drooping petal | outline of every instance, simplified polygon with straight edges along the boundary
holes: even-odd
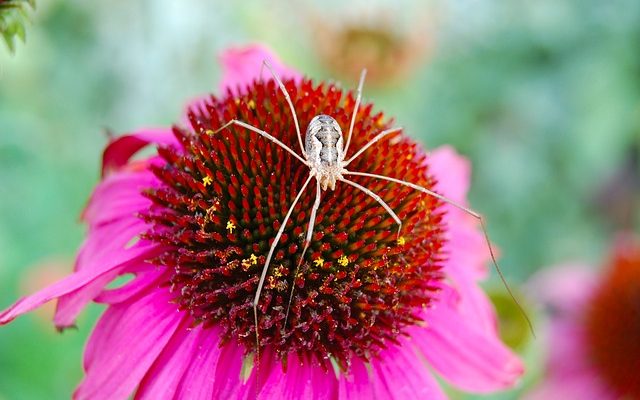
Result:
[[[145,262],[153,256],[152,251],[160,246],[146,242],[140,242],[129,248],[125,248],[126,243],[143,231],[143,224],[134,220],[129,228],[114,234],[109,241],[109,236],[104,236],[104,240],[99,240],[94,236],[89,238],[85,245],[89,246],[102,244],[104,249],[89,251],[81,251],[76,266],[77,273],[81,271],[91,271],[95,274],[100,274],[95,280],[60,297],[56,309],[54,322],[57,326],[62,327],[73,325],[75,319],[85,306],[99,294],[108,283],[121,274],[152,267]],[[121,264],[121,268],[110,268],[114,260]],[[109,273],[101,274],[104,269],[109,269]]]
[[[103,153],[102,173],[103,177],[108,175],[111,171],[119,169],[127,164],[132,156],[141,149],[149,144],[172,145],[176,146],[179,144],[173,135],[171,129],[162,128],[160,129],[144,129],[131,134],[120,136],[114,139],[108,144]]]
[[[432,367],[453,385],[465,391],[484,393],[512,387],[523,372],[523,366],[520,360],[502,343],[497,335],[488,333],[460,314],[456,308],[456,294],[452,289],[444,286],[441,300],[422,314],[427,326],[423,327],[416,326],[409,329],[408,333]]]
[[[109,307],[99,321],[90,338],[85,351],[84,367],[86,375],[73,397],[80,400],[87,399],[127,399],[131,394],[160,354],[164,349],[185,316],[171,301],[173,296],[165,287],[148,293],[141,297]]]
[[[78,271],[91,268],[97,272],[108,267],[114,258],[132,256],[126,247],[147,229],[144,221],[138,217],[137,213],[148,208],[150,201],[141,195],[143,189],[154,186],[158,181],[149,171],[134,172],[120,171],[107,177],[96,189],[83,214],[83,218],[89,225],[88,237],[78,253],[74,269]],[[120,268],[103,275],[90,284],[61,297],[57,305],[54,321],[58,327],[72,326],[75,319],[81,310],[102,291],[105,286],[118,275],[125,272],[125,268]],[[144,267],[146,263],[142,261],[134,265],[135,268]],[[139,241],[138,246],[149,246]]]
[[[289,79],[301,80],[301,74],[283,64],[277,56],[264,46],[256,44],[240,48],[232,48],[225,51],[220,57],[220,61],[222,65],[222,78],[220,84],[220,93],[225,93],[229,89],[235,96],[244,91],[244,87],[249,84],[255,79],[260,78],[260,74],[262,69],[262,65],[265,60],[269,62],[277,76],[282,80]],[[262,72],[265,80],[271,79],[270,71],[265,67]]]
[[[400,345],[391,345],[381,352],[379,359],[374,359],[371,363],[373,376],[371,380],[375,399],[431,399],[435,400],[447,398],[425,363],[420,359],[408,340],[403,338]]]
[[[112,273],[112,271],[124,268],[130,263],[134,262],[138,262],[148,254],[156,245],[136,247],[113,257],[109,264],[100,270],[88,269],[76,272],[32,295],[21,299],[0,314],[0,325],[3,325],[11,321],[18,316],[34,309],[49,301],[60,297],[81,289],[100,279],[104,276]]]

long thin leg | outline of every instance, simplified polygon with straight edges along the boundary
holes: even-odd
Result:
[[[366,69],[363,69],[361,73],[359,82],[357,90],[357,95],[353,113],[352,116],[349,130],[345,147],[344,148],[344,154],[346,155],[348,150],[353,132],[354,125],[358,110],[361,100],[362,95],[362,91],[367,71]]]
[[[259,342],[258,325],[257,308],[269,265],[275,249],[281,237],[294,208],[311,180],[314,176],[310,175],[309,176],[295,198],[288,211],[274,239],[270,249],[261,274],[256,293],[252,304],[254,313],[254,319],[256,331],[256,350],[259,357]]]
[[[389,181],[410,187],[421,192],[436,198],[461,210],[479,220],[488,249],[494,266],[501,280],[513,301],[515,302],[530,328],[531,332],[535,335],[532,323],[521,305],[511,290],[497,262],[486,228],[484,219],[481,215],[466,207],[435,192],[413,183],[381,175],[359,172],[345,171],[343,175],[354,175],[380,179]]]
[[[348,166],[348,165],[370,147],[384,137],[392,133],[399,132],[404,128],[398,127],[395,128],[391,128],[383,131],[378,134],[372,139],[367,143],[356,153],[348,160],[343,164],[344,167]],[[345,152],[346,155],[346,149]]]
[[[305,159],[304,159],[294,152],[293,150],[270,134],[253,126],[241,121],[233,119],[231,120],[214,132],[214,134],[226,128],[231,125],[237,125],[247,129],[256,133],[268,139],[277,144],[290,153],[303,163],[303,164],[308,165]]]
[[[315,201],[313,207],[311,211],[305,242],[302,254],[294,272],[293,278],[293,282],[291,290],[284,322],[283,328],[287,326],[288,317],[292,301],[292,299],[295,287],[295,280],[299,269],[304,259],[305,255],[310,243],[314,228],[317,212],[319,208],[321,199],[321,189],[320,184],[318,180],[315,181],[317,182],[316,189],[316,196]]]
[[[263,63],[270,71],[274,79],[277,83],[286,99],[292,113],[293,118],[295,125],[296,130],[301,151],[304,157],[306,158],[306,154],[299,125],[297,116],[291,99],[289,94],[286,89],[283,83],[276,74],[272,67],[267,60],[264,60]]]
[[[398,225],[397,237],[399,238],[402,226],[402,222],[400,219],[386,202],[378,195],[369,189],[354,182],[343,178],[339,180],[344,182],[360,190],[374,199],[386,210],[395,221]]]

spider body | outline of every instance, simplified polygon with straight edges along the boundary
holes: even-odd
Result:
[[[309,124],[306,132],[305,141],[305,152],[310,169],[310,174],[318,180],[323,191],[329,189],[335,190],[336,181],[343,179],[344,165],[344,153],[343,136],[340,126],[334,118],[327,115],[316,115]]]

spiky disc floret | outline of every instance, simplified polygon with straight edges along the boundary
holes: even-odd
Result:
[[[159,148],[163,163],[151,167],[162,186],[144,192],[155,204],[142,216],[151,226],[146,236],[168,248],[155,262],[172,270],[171,284],[180,308],[190,313],[199,324],[221,326],[225,339],[243,342],[248,353],[256,350],[256,334],[252,303],[269,248],[290,205],[309,174],[309,168],[274,143],[238,126],[216,132],[224,123],[235,118],[269,132],[300,154],[295,125],[284,97],[273,81],[252,84],[242,97],[212,98],[189,114],[191,128],[173,128],[184,149]],[[376,192],[394,209],[404,224],[399,238],[395,222],[373,198],[339,181],[335,191],[323,192],[312,241],[298,273],[294,276],[301,254],[315,191],[310,185],[294,210],[272,259],[258,309],[260,348],[268,347],[284,358],[288,352],[297,352],[301,358],[324,365],[330,357],[345,369],[354,355],[367,359],[402,333],[403,327],[417,323],[419,307],[428,306],[436,294],[443,241],[443,223],[438,201],[404,186],[375,179],[356,177],[352,180]],[[349,166],[350,170],[391,176],[431,188],[435,181],[427,175],[426,154],[404,135],[395,135],[373,146]],[[299,85],[292,81],[284,83],[293,100],[302,130],[318,114],[331,115],[347,131],[355,101],[352,93],[344,95],[337,87],[304,80]],[[348,157],[390,124],[381,113],[373,114],[371,104],[360,108]],[[295,288],[288,319],[284,325],[292,284]]]

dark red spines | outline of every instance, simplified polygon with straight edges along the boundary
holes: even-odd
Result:
[[[247,94],[239,98],[211,99],[204,108],[189,113],[192,130],[178,129],[173,131],[185,150],[161,149],[159,153],[166,165],[151,168],[163,185],[145,191],[155,205],[141,217],[152,225],[145,236],[167,246],[168,250],[155,261],[175,271],[171,280],[178,305],[201,323],[221,325],[225,338],[242,342],[250,353],[255,349],[255,329],[251,305],[269,248],[290,205],[309,173],[309,168],[275,144],[243,128],[233,127],[217,132],[224,123],[235,118],[267,131],[300,154],[298,141],[289,107],[273,81],[252,85]],[[294,277],[316,191],[309,187],[295,208],[272,259],[259,304],[260,345],[272,347],[281,357],[294,350],[303,358],[324,364],[328,354],[346,369],[353,354],[367,359],[388,341],[394,341],[406,325],[415,323],[418,308],[429,305],[440,277],[439,266],[443,241],[443,228],[437,200],[406,187],[376,179],[353,177],[354,181],[376,192],[392,207],[403,221],[402,237],[397,241],[395,222],[375,200],[343,183],[338,183],[335,191],[324,191],[311,244],[299,271]],[[407,180],[428,188],[434,184],[428,177],[424,154],[406,137],[393,135],[372,147],[350,166],[351,170],[379,174]],[[354,104],[353,94],[345,95],[337,88],[304,81],[298,86],[290,81],[285,83],[295,105],[302,132],[315,115],[323,113],[334,117],[347,134]],[[372,105],[365,105],[359,110],[349,154],[353,154],[377,133],[390,126],[381,113],[372,115]],[[296,285],[286,326],[284,324],[292,284]]]

